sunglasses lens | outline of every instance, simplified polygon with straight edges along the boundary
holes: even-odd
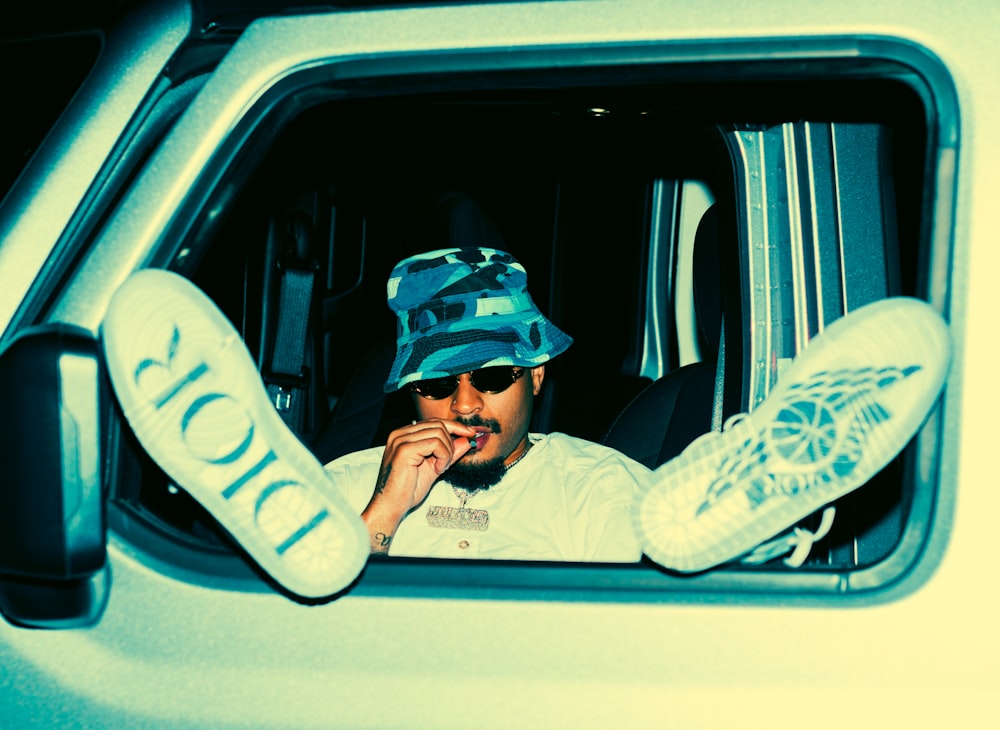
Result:
[[[496,394],[504,391],[512,385],[523,373],[525,369],[508,366],[494,366],[471,371],[470,376],[471,382],[474,388],[483,393]],[[450,397],[456,390],[458,386],[457,376],[447,376],[445,377],[421,380],[411,384],[412,391],[425,398],[432,400],[440,400]]]
[[[471,373],[472,382],[475,388],[481,392],[488,393],[498,393],[503,391],[510,387],[515,379],[514,374],[515,368],[507,366],[496,366],[476,370]]]
[[[456,390],[457,382],[454,377],[443,377],[439,378],[416,381],[412,386],[413,391],[422,396],[429,399],[436,400],[447,398]]]

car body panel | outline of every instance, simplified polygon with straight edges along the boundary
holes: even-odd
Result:
[[[0,217],[0,267],[12,273],[5,277],[0,300],[0,328],[6,328],[52,248],[69,225],[93,179],[97,177],[141,104],[162,73],[165,65],[189,31],[190,11],[184,4],[172,3],[159,6],[149,6],[123,20],[121,32],[110,35],[95,66],[61,121],[56,126],[4,202]],[[157,28],[157,36],[144,31],[148,28]],[[121,74],[122,67],[130,69],[128,74]],[[16,281],[13,272],[20,274]]]

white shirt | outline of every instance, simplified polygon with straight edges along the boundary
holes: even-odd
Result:
[[[393,538],[389,554],[396,556],[450,558],[480,558],[547,561],[637,562],[642,554],[632,526],[631,507],[638,493],[639,482],[650,474],[647,468],[611,448],[559,433],[546,435],[531,434],[532,449],[497,484],[467,498],[466,509],[488,512],[488,527],[484,530],[471,529],[466,520],[446,518],[463,515],[447,508],[460,508],[461,500],[444,476],[433,486],[426,500],[405,517]],[[376,447],[344,456],[325,466],[334,483],[358,513],[362,512],[371,498],[385,447]],[[475,512],[477,520],[483,521],[483,512]]]

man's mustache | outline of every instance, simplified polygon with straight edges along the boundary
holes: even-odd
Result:
[[[466,418],[457,418],[456,420],[462,424],[471,427],[487,428],[490,432],[500,434],[502,430],[500,423],[495,419],[485,419],[477,414]]]

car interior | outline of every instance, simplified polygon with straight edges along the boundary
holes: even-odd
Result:
[[[381,390],[394,352],[395,322],[385,302],[385,282],[394,263],[411,253],[451,246],[494,246],[509,251],[526,266],[532,298],[576,342],[547,367],[545,386],[535,405],[532,431],[559,431],[609,445],[654,468],[681,452],[692,440],[748,407],[746,376],[752,358],[772,358],[774,353],[753,352],[749,339],[747,262],[734,155],[726,135],[805,119],[878,125],[889,140],[882,169],[896,182],[891,200],[894,238],[872,242],[888,248],[893,270],[880,274],[894,293],[913,293],[918,286],[921,183],[927,132],[920,103],[902,84],[877,83],[880,103],[861,107],[860,82],[818,85],[785,80],[751,87],[723,83],[625,87],[556,85],[537,78],[521,86],[374,95],[309,104],[248,148],[241,171],[194,229],[191,248],[197,259],[190,277],[211,296],[241,332],[278,411],[323,463],[351,451],[383,444],[389,431],[412,418],[408,394]],[[233,546],[211,518],[179,490],[131,442],[114,497],[117,510],[186,549],[229,556]],[[876,479],[887,484],[851,495],[833,534],[814,550],[805,570],[849,570],[884,558],[901,538],[906,500],[901,459]],[[709,204],[696,220],[682,220],[683,198],[693,183],[711,192]],[[783,570],[777,563],[735,570]]]

